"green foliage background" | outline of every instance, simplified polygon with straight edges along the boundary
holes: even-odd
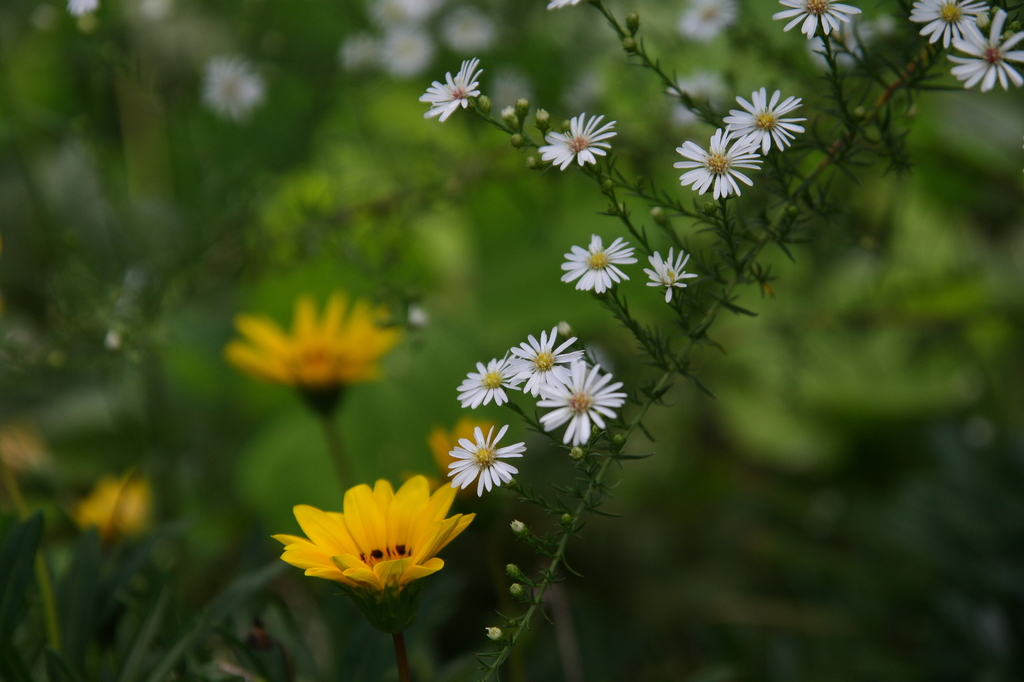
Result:
[[[385,303],[400,324],[411,302],[430,314],[386,361],[383,382],[352,387],[338,420],[360,481],[436,472],[425,439],[434,425],[450,427],[461,414],[454,389],[473,366],[564,320],[628,382],[646,376],[632,341],[593,298],[558,281],[563,252],[594,234],[621,235],[590,180],[574,172],[533,173],[505,139],[461,110],[443,125],[425,119],[418,95],[466,56],[442,48],[421,76],[405,79],[339,68],[337,50],[343,37],[374,28],[363,5],[352,0],[179,0],[162,20],[147,19],[132,0],[104,0],[98,14],[76,20],[55,3],[7,0],[0,7],[0,425],[32,423],[46,439],[51,464],[21,482],[30,506],[43,512],[44,528],[17,524],[7,495],[2,572],[21,577],[26,603],[0,602],[0,634],[30,662],[26,675],[72,679],[225,679],[224,660],[268,679],[394,680],[390,646],[329,586],[276,566],[272,533],[297,531],[289,509],[298,502],[339,510],[341,501],[317,422],[288,389],[256,383],[227,367],[221,354],[238,311],[268,313],[286,325],[296,296],[342,289]],[[1015,680],[1024,671],[1024,363],[1024,199],[1021,92],[966,93],[945,72],[904,111],[910,170],[867,166],[831,176],[838,212],[808,231],[793,260],[771,250],[772,291],[745,290],[738,303],[759,316],[722,318],[710,334],[725,352],[699,355],[699,377],[715,397],[680,382],[646,422],[657,456],[628,466],[609,509],[624,517],[592,520],[568,557],[582,575],[561,585],[549,604],[555,627],[540,623],[506,673],[512,680]],[[584,109],[618,121],[614,149],[631,170],[673,188],[676,145],[714,132],[704,126],[676,127],[657,81],[628,63],[597,14],[584,5],[546,13],[544,2],[481,2],[499,35],[482,57],[484,94],[502,69],[516,68],[532,85],[531,101],[562,121]],[[539,567],[507,529],[513,517],[542,530],[549,521],[500,491],[456,503],[479,519],[446,553],[447,568],[430,580],[420,621],[408,637],[417,680],[475,680],[473,652],[488,649],[482,628],[513,612],[501,566]],[[728,88],[720,107],[762,85],[804,97],[808,119],[822,110],[820,72],[801,36],[782,32],[772,2],[746,1],[737,26],[707,46],[683,42],[673,30],[681,4],[646,0],[636,4],[647,46],[682,75],[702,67],[720,72]],[[68,512],[99,476],[136,466],[155,482],[158,522],[148,536],[108,549],[74,527]],[[204,63],[220,53],[245,55],[266,80],[267,100],[242,123],[221,119],[201,103]],[[23,564],[31,532],[38,533],[56,577],[72,671],[43,653],[38,593]],[[482,410],[528,443],[521,479],[538,487],[573,476],[564,455],[494,406]],[[890,53],[923,46],[902,2],[863,3],[867,20],[892,15],[896,28],[871,44]],[[663,299],[646,286],[638,264],[623,289],[641,320],[661,319]],[[276,644],[269,652],[245,644],[258,615]],[[588,78],[598,91],[582,103],[575,85]],[[449,2],[430,24],[436,36],[455,2]],[[160,668],[178,641],[190,652]],[[116,349],[103,344],[111,329],[123,339]]]

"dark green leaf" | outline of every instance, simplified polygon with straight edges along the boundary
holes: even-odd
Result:
[[[0,680],[7,682],[33,682],[28,669],[17,650],[11,643],[5,640],[0,642]]]
[[[170,597],[170,589],[165,585],[161,591],[154,605],[140,627],[125,658],[117,682],[135,682],[142,672],[142,665],[152,642],[158,630]]]
[[[73,670],[63,656],[51,649],[47,648],[45,652],[47,673],[50,682],[82,682],[82,678]]]
[[[37,548],[42,535],[43,519],[41,511],[16,526],[7,538],[0,550],[0,643],[6,643],[18,622],[32,574]]]
[[[96,628],[96,608],[100,560],[100,541],[95,529],[82,534],[75,543],[71,565],[58,587],[57,601],[60,620],[62,652],[71,667],[81,672],[87,649],[93,638]]]

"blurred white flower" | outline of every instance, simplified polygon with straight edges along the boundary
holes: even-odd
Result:
[[[814,37],[820,22],[823,33],[827,35],[834,30],[838,30],[840,22],[850,21],[848,15],[861,14],[861,9],[845,4],[832,2],[832,0],[779,0],[782,5],[792,8],[775,13],[772,18],[776,20],[784,20],[791,19],[783,30],[788,31],[802,21],[801,31],[809,39]]]
[[[580,279],[574,287],[578,290],[593,290],[599,294],[611,288],[613,284],[630,278],[616,266],[637,263],[637,259],[633,257],[634,250],[621,238],[617,238],[605,249],[601,237],[594,234],[587,250],[575,245],[571,247],[571,252],[563,255],[567,260],[560,268],[566,271],[560,281],[567,282]]]
[[[699,194],[703,194],[713,185],[713,197],[717,199],[741,193],[735,179],[739,179],[750,187],[754,183],[736,168],[758,169],[761,162],[754,141],[735,139],[729,132],[718,129],[711,139],[708,152],[691,141],[687,141],[675,150],[689,160],[675,163],[674,167],[691,169],[679,178],[683,186],[692,186]]]
[[[461,53],[479,53],[490,47],[495,37],[496,29],[493,21],[486,15],[474,7],[468,6],[462,6],[453,11],[442,19],[442,34],[447,45],[454,51]]]
[[[567,6],[579,4],[580,0],[550,0],[550,1],[547,7],[548,10],[561,8]]]
[[[564,92],[562,99],[568,109],[583,110],[596,103],[603,93],[602,83],[595,72],[591,71],[586,73]]]
[[[870,44],[875,38],[874,23],[854,19],[841,25],[840,29],[831,36],[831,44],[834,57],[839,66],[847,69],[853,67],[857,61],[863,59],[864,55],[863,46]],[[825,57],[825,43],[821,36],[815,36],[807,42],[807,48],[813,61],[824,69],[828,69],[828,62]]]
[[[726,28],[736,21],[738,11],[735,0],[691,0],[688,8],[680,17],[677,28],[680,36],[699,42],[708,42],[715,38]]]
[[[67,11],[74,16],[81,16],[96,11],[99,6],[99,0],[68,0],[67,7]]]
[[[688,285],[682,280],[699,276],[694,273],[686,273],[684,268],[690,256],[681,250],[675,259],[671,247],[667,259],[663,260],[661,254],[657,252],[647,258],[654,269],[644,269],[650,280],[647,285],[653,287],[666,286],[665,302],[670,303],[674,288],[684,288]]]
[[[782,115],[793,111],[801,106],[802,99],[791,96],[779,104],[781,92],[777,89],[769,102],[766,91],[763,86],[752,94],[753,104],[741,97],[736,97],[737,101],[745,111],[737,110],[730,110],[730,116],[725,117],[724,121],[735,135],[757,143],[763,154],[767,154],[774,138],[776,147],[781,150],[788,146],[794,137],[793,132],[804,132],[804,128],[795,122],[807,120],[803,118],[782,118]]]
[[[993,18],[988,39],[972,23],[961,26],[963,39],[953,39],[952,43],[954,48],[970,56],[966,57],[948,56],[949,60],[959,64],[950,71],[959,80],[964,82],[964,88],[970,88],[979,83],[981,92],[991,90],[997,79],[1004,90],[1008,89],[1008,80],[1018,87],[1024,84],[1024,79],[1008,62],[1024,62],[1024,50],[1008,50],[1024,40],[1024,31],[1018,32],[1003,41],[1003,29],[1008,15],[1004,10],[999,9]]]
[[[917,0],[914,4],[909,18],[911,22],[927,24],[920,30],[920,35],[928,37],[931,44],[941,39],[944,47],[949,47],[952,39],[962,39],[962,27],[967,23],[976,24],[976,15],[989,11],[987,5],[982,2],[971,2],[964,0]]]
[[[255,72],[247,61],[237,57],[215,57],[208,62],[202,89],[202,97],[205,104],[220,115],[236,121],[242,121],[264,100],[265,92],[264,82],[261,76]]]
[[[408,306],[407,315],[407,324],[413,328],[424,328],[429,322],[429,316],[424,308],[417,304],[413,303]]]
[[[446,84],[435,80],[425,94],[420,97],[418,101],[430,103],[431,107],[424,115],[424,119],[440,115],[440,122],[444,122],[458,107],[467,108],[470,98],[480,95],[478,78],[483,71],[476,69],[480,61],[475,58],[463,62],[457,75],[453,78],[450,72],[446,72]]]
[[[359,32],[346,38],[339,49],[339,60],[342,66],[346,71],[353,72],[369,69],[377,65],[381,58],[381,49],[379,41],[367,33]]]
[[[139,6],[139,11],[142,16],[151,21],[158,21],[166,18],[170,13],[172,6],[172,0],[142,0]]]
[[[519,98],[533,100],[533,93],[530,81],[523,73],[515,69],[503,68],[495,73],[490,87],[491,97],[494,108],[500,109],[506,106],[513,106]]]
[[[404,26],[388,31],[384,37],[381,58],[385,69],[390,75],[400,78],[408,78],[418,75],[423,72],[433,59],[435,52],[435,47],[433,42],[425,32],[415,27]]]
[[[522,457],[525,450],[525,442],[498,448],[497,443],[507,431],[508,425],[501,428],[496,437],[492,438],[494,429],[493,425],[485,438],[480,427],[474,429],[474,442],[464,438],[459,440],[459,444],[448,454],[457,460],[449,465],[448,477],[454,477],[450,487],[465,489],[478,478],[477,493],[481,497],[485,487],[487,491],[509,481],[518,471],[514,466],[497,460],[505,458]]]
[[[570,120],[570,131],[566,133],[550,132],[544,138],[549,144],[538,148],[543,160],[551,161],[563,171],[575,158],[581,167],[584,163],[597,164],[595,155],[604,156],[611,145],[603,141],[617,135],[612,129],[617,122],[613,121],[597,128],[603,119],[603,115],[592,117],[584,124],[586,114],[582,113]]]
[[[720,75],[714,72],[703,70],[696,70],[686,77],[677,77],[675,88],[669,88],[666,92],[677,99],[680,92],[686,93],[696,103],[708,103],[714,106],[718,106],[725,91],[725,85]],[[672,122],[679,126],[687,126],[699,121],[696,114],[676,99],[672,109]]]
[[[370,8],[370,15],[377,25],[386,30],[418,24],[428,20],[439,8],[444,0],[375,0]]]

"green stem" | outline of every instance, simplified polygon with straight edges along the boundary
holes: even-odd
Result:
[[[36,554],[34,566],[43,612],[48,644],[55,651],[60,653],[61,649],[60,631],[53,585],[49,570],[41,549]],[[0,473],[13,505],[20,519],[25,520],[29,515],[29,509],[22,495],[16,479],[13,472],[0,460]]]
[[[393,634],[393,639],[399,678],[399,682],[411,682],[411,676],[407,656],[403,632]]]
[[[336,424],[330,415],[321,415],[321,422],[327,446],[342,492],[346,491],[353,483],[354,479],[351,472],[341,437]]]

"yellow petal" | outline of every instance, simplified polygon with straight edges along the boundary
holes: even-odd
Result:
[[[234,322],[236,328],[243,336],[247,337],[257,349],[272,355],[279,354],[288,350],[290,344],[288,338],[277,324],[269,317],[262,315],[239,314],[235,317]]]
[[[378,479],[375,484],[374,489],[374,498],[378,508],[386,519],[394,496],[394,492],[390,482],[385,479]]]
[[[231,341],[225,349],[225,357],[230,364],[243,371],[257,378],[264,380],[289,384],[293,383],[291,374],[279,358],[262,353],[239,341]]]
[[[401,585],[404,585],[415,580],[428,576],[438,571],[444,567],[444,561],[435,557],[422,564],[414,564],[407,569],[401,578]]]
[[[414,551],[412,531],[414,523],[425,507],[430,496],[429,484],[424,476],[414,476],[405,482],[396,494],[389,510],[387,523],[388,527],[388,547],[394,548],[400,545],[405,545],[408,551]]]
[[[297,340],[310,339],[316,334],[316,307],[312,297],[303,294],[296,302],[294,310],[292,334]]]
[[[343,572],[335,567],[330,567],[328,568],[310,568],[305,571],[305,575],[315,577],[332,580],[338,582],[346,584],[354,584],[344,576]]]
[[[377,505],[372,491],[367,485],[361,484],[350,489],[346,492],[344,500],[344,516],[345,524],[359,549],[358,553],[369,555],[375,549],[383,550],[386,546],[387,537],[384,517]]]
[[[383,561],[376,564],[373,568],[374,572],[378,577],[383,585],[387,585],[400,583],[402,577],[413,562],[411,556],[400,560]]]
[[[335,292],[330,297],[326,305],[320,330],[322,335],[327,338],[333,338],[337,335],[343,321],[347,303],[346,297],[341,292]]]
[[[293,508],[294,514],[300,526],[310,540],[325,551],[332,555],[336,555],[348,553],[358,553],[355,543],[349,534],[344,524],[340,524],[323,511],[308,505],[298,505]]]

